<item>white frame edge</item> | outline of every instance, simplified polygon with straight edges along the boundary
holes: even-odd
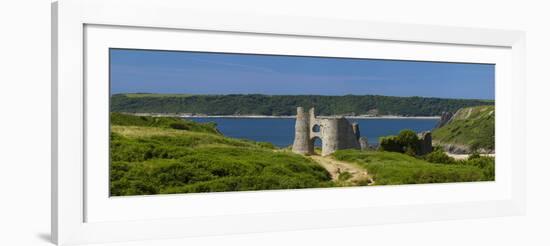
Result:
[[[512,215],[525,214],[525,64],[524,60],[525,46],[525,34],[520,31],[514,31],[422,25],[416,25],[308,18],[288,16],[263,16],[239,13],[225,13],[190,11],[185,9],[185,4],[176,0],[157,2],[150,0],[124,0],[120,1],[98,0],[61,0],[52,4],[52,184],[52,240],[58,244],[67,244],[132,240],[186,236],[213,235],[223,231],[230,233],[254,232],[362,225],[386,223]],[[496,202],[455,204],[465,211],[477,211],[473,213],[447,214],[450,205],[418,206],[416,214],[398,213],[381,221],[371,220],[365,212],[357,214],[365,219],[360,223],[340,219],[337,211],[324,211],[322,218],[319,211],[288,213],[284,215],[260,215],[207,217],[183,220],[144,221],[99,223],[91,226],[83,221],[84,216],[83,117],[83,50],[83,29],[85,24],[93,24],[238,32],[357,39],[391,40],[395,41],[508,47],[512,49],[513,62],[512,69],[514,90],[518,96],[511,109],[515,117],[513,134],[515,151],[513,157],[512,200]],[[247,227],[243,225],[265,219],[286,218],[302,221],[291,225],[274,223],[268,227]],[[150,227],[161,227],[165,230],[154,230],[148,234],[134,235],[132,228],[142,228],[146,224]],[[177,226],[193,223],[194,229],[184,232],[173,228]],[[109,235],[108,229],[114,226],[127,227],[116,235]],[[321,219],[331,219],[331,225],[319,224]],[[212,221],[217,221],[217,225],[212,225]],[[386,208],[394,212],[395,208]]]

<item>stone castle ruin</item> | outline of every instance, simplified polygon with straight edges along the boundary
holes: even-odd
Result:
[[[332,154],[337,150],[348,149],[359,149],[363,150],[369,148],[368,143],[366,138],[360,136],[359,124],[355,123],[350,123],[345,117],[315,117],[314,108],[309,109],[307,114],[302,107],[298,107],[297,112],[295,126],[295,137],[292,149],[293,152],[306,155],[310,155],[314,154],[314,150],[315,140],[321,140],[322,148],[321,156],[326,156]],[[432,137],[430,131],[417,133],[419,140],[419,155],[423,155],[433,151],[432,144]]]
[[[362,146],[367,146],[366,140],[360,137],[359,125],[356,123],[350,123],[345,117],[315,117],[314,108],[309,109],[307,115],[302,107],[298,107],[297,111],[295,127],[295,139],[291,150],[296,153],[309,155],[314,154],[314,144],[316,139],[320,139],[322,144],[322,156],[326,156],[331,154],[337,150],[344,149],[361,149]]]

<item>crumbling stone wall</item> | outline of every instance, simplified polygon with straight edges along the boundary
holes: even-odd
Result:
[[[369,149],[368,140],[366,137],[360,137],[359,140],[361,150],[367,150]]]
[[[432,152],[433,150],[432,143],[432,139],[431,132],[429,131],[425,131],[417,134],[418,137],[420,141],[419,140],[420,145],[419,150],[420,153],[417,153],[417,155],[424,155]]]
[[[351,123],[343,117],[316,117],[314,113],[314,108],[311,108],[307,114],[304,111],[303,107],[298,107],[297,111],[295,127],[295,138],[292,150],[293,152],[303,154],[314,154],[314,143],[316,138],[319,138],[322,142],[322,156],[330,155],[337,150],[344,149],[362,149],[359,141],[360,135],[359,126],[355,123]]]

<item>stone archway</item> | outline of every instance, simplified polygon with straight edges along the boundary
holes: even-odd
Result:
[[[319,154],[321,155],[323,148],[323,142],[322,138],[318,136],[313,136],[315,137],[312,137],[310,141],[311,141],[311,145],[313,148],[313,153],[315,154]],[[317,151],[318,148],[321,151]]]

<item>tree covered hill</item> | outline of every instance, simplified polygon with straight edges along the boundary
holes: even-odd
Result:
[[[461,108],[482,105],[494,105],[493,101],[486,100],[433,98],[417,97],[396,97],[390,96],[368,95],[325,96],[317,95],[273,95],[251,94],[209,95],[175,94],[160,94],[139,93],[135,94],[116,94],[111,96],[111,112],[144,113],[198,114],[217,115],[258,115],[281,116],[295,115],[297,105],[307,108],[315,107],[318,115],[387,115],[414,116],[438,116],[444,111],[455,112]]]

